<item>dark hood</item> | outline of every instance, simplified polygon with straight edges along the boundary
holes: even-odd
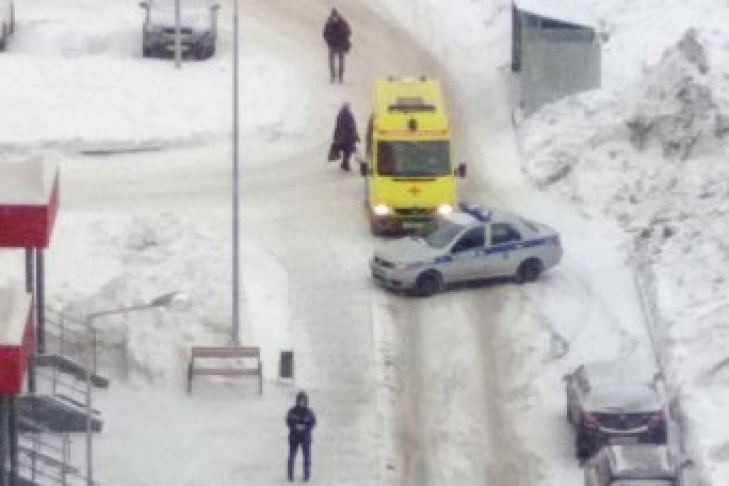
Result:
[[[306,393],[302,391],[300,391],[296,396],[296,405],[297,407],[306,408],[308,407],[308,397]]]

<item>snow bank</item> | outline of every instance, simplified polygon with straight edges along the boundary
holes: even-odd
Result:
[[[125,374],[132,383],[142,386],[168,387],[182,389],[183,367],[191,345],[224,345],[229,343],[231,334],[230,256],[227,218],[211,217],[207,223],[171,213],[107,217],[73,223],[74,232],[88,228],[92,248],[103,248],[103,252],[91,250],[82,260],[55,261],[53,253],[74,253],[60,243],[50,251],[49,264],[53,274],[70,272],[75,267],[77,273],[96,273],[95,277],[83,283],[84,289],[97,288],[93,292],[84,296],[68,288],[54,298],[67,312],[82,321],[89,313],[142,305],[167,292],[179,292],[189,296],[191,304],[187,310],[145,309],[95,319],[94,324],[100,344],[122,361]],[[276,376],[278,351],[289,346],[286,295],[287,276],[272,257],[250,240],[242,250],[242,296],[241,340],[246,343],[263,345],[263,359],[268,378]],[[256,275],[255,286],[245,278]],[[255,305],[246,305],[250,296]],[[74,242],[59,237],[58,242]]]
[[[665,52],[656,66],[646,68],[632,90],[605,90],[583,94],[548,106],[523,123],[524,170],[538,186],[565,196],[594,215],[606,214],[616,219],[635,240],[636,253],[647,280],[647,290],[656,301],[666,365],[680,413],[687,429],[688,449],[705,464],[714,484],[726,484],[729,474],[726,458],[728,427],[717,422],[726,393],[718,383],[725,382],[729,325],[725,318],[729,288],[729,246],[726,241],[729,200],[729,167],[726,163],[729,96],[724,82],[729,73],[724,57],[729,36],[714,31],[691,28]]]

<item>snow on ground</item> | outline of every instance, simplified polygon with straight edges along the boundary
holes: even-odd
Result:
[[[12,37],[10,49],[4,56],[0,109],[13,123],[6,126],[0,138],[0,146],[7,150],[22,144],[33,143],[76,150],[90,150],[110,147],[129,148],[168,145],[173,141],[197,144],[226,137],[233,116],[227,114],[232,98],[231,28],[229,23],[222,23],[218,54],[207,62],[187,62],[178,72],[173,63],[141,58],[141,31],[143,12],[137,2],[120,0],[108,1],[99,9],[96,2],[79,0],[60,8],[52,2],[29,2],[18,6],[18,32]],[[275,53],[295,49],[297,38],[277,36],[265,44],[256,41],[266,36],[266,24],[243,16],[241,23],[241,110],[257,116],[242,118],[241,135],[254,140],[274,141],[282,137],[305,142],[315,134],[305,122],[311,99],[291,89],[290,80],[296,77],[295,65],[284,61]],[[266,145],[269,150],[281,148],[272,143]],[[312,56],[303,54],[302,61]]]
[[[727,433],[724,406],[726,397],[726,318],[727,275],[723,263],[729,260],[725,239],[727,206],[726,125],[729,99],[726,88],[729,66],[726,61],[729,38],[720,24],[721,12],[727,7],[702,1],[677,3],[673,8],[647,6],[652,2],[641,2],[641,8],[654,8],[655,14],[640,32],[653,49],[643,53],[642,70],[626,70],[635,52],[625,56],[625,63],[606,63],[604,88],[553,104],[523,123],[525,170],[538,185],[579,205],[592,217],[608,216],[616,221],[630,238],[647,298],[654,303],[659,354],[668,372],[670,389],[680,418],[684,420],[688,453],[700,462],[711,484],[726,484],[729,472],[726,466]],[[624,32],[632,25],[621,20],[627,13],[617,12],[612,21],[617,27],[607,47],[608,56],[617,57],[614,45],[638,44],[635,33]],[[623,75],[629,71],[634,82],[631,87],[611,82],[616,74]]]
[[[95,397],[106,418],[107,430],[97,438],[96,475],[106,484],[230,484],[243,478],[252,484],[279,484],[285,475],[286,433],[282,420],[297,388],[276,381],[279,350],[296,348],[296,386],[307,389],[321,421],[316,433],[315,474],[320,484],[377,484],[382,440],[375,402],[369,279],[362,271],[372,246],[361,217],[361,179],[325,163],[325,154],[336,110],[347,98],[364,108],[372,76],[381,69],[354,58],[350,70],[365,73],[342,86],[329,86],[320,29],[329,7],[310,3],[285,9],[263,2],[242,7],[243,57],[261,60],[265,68],[242,61],[242,119],[241,194],[243,294],[242,342],[264,346],[265,396],[258,398],[254,386],[196,383],[193,397],[185,396],[182,380],[190,344],[226,344],[230,330],[230,164],[229,31],[214,63],[185,63],[181,78],[168,61],[145,61],[108,45],[80,60],[44,41],[42,36],[74,37],[76,26],[91,12],[110,20],[120,4],[108,2],[99,10],[80,0],[58,9],[53,3],[37,4],[34,16],[51,27],[16,41],[16,59],[7,59],[17,78],[0,102],[10,106],[22,94],[38,80],[22,69],[67,69],[74,78],[102,71],[116,61],[133,74],[133,83],[157,86],[117,98],[118,73],[94,78],[95,95],[86,85],[57,80],[60,90],[78,101],[78,117],[37,104],[23,104],[36,129],[8,124],[6,156],[21,157],[28,152],[59,159],[62,170],[62,208],[46,263],[49,305],[82,317],[86,312],[136,305],[168,291],[183,291],[192,297],[192,307],[183,312],[152,310],[100,319],[94,322],[104,344],[106,372],[112,374],[112,389]],[[367,52],[382,50],[383,40],[366,32],[387,30],[365,7],[357,13],[361,22],[355,48]],[[2,253],[3,280],[19,281],[23,273],[22,251]],[[402,51],[383,56],[392,73],[421,61],[417,54],[402,62]],[[138,30],[124,32],[123,21],[99,23],[119,38],[138,39]],[[81,23],[80,45],[95,33],[95,22]],[[114,117],[98,119],[98,100],[107,100]],[[120,151],[109,157],[86,152]],[[185,93],[182,104],[173,94]]]
[[[666,363],[673,393],[678,393],[687,435],[693,446],[689,452],[708,470],[715,485],[727,482],[721,463],[725,457],[725,430],[717,430],[717,420],[721,421],[725,360],[722,317],[725,276],[720,263],[727,260],[722,237],[725,200],[725,150],[715,134],[724,130],[726,36],[721,29],[721,15],[705,15],[721,8],[714,2],[588,2],[585,6],[609,41],[604,47],[604,88],[554,105],[527,121],[521,132],[525,169],[536,185],[566,195],[564,208],[523,187],[516,169],[505,164],[518,160],[504,148],[503,129],[485,129],[477,114],[462,113],[471,132],[486,140],[479,149],[465,150],[488,170],[487,198],[542,215],[562,231],[568,251],[567,265],[578,266],[563,272],[560,292],[543,289],[553,298],[537,301],[540,315],[530,321],[514,316],[513,330],[521,334],[513,359],[527,364],[514,380],[517,407],[529,425],[536,418],[546,429],[520,428],[526,442],[533,443],[547,485],[568,471],[545,450],[558,439],[560,456],[572,451],[562,418],[563,400],[559,395],[559,374],[588,356],[617,357],[640,352],[650,354],[652,344],[645,333],[642,312],[628,313],[637,290],[630,274],[635,236],[639,236],[639,262],[648,259],[648,266],[640,265],[648,308],[657,307],[657,353]],[[391,1],[387,5],[402,18],[402,23],[444,62],[457,96],[467,100],[471,112],[494,113],[483,80],[508,61],[504,22],[497,20],[507,14],[508,3],[474,2],[453,7],[426,1],[409,7]],[[652,124],[644,151],[638,152],[630,142],[626,122],[635,119]],[[571,229],[574,211],[583,212],[591,222],[580,221]],[[494,43],[503,49],[499,58],[492,59]],[[590,302],[585,308],[567,302],[572,299]],[[534,333],[535,322],[548,332]],[[598,252],[600,262],[589,261]],[[544,366],[556,359],[556,367]]]
[[[266,379],[264,398],[257,398],[254,384],[199,383],[189,398],[182,385],[186,348],[192,343],[227,342],[230,304],[229,221],[230,30],[224,29],[217,57],[208,63],[186,63],[179,73],[170,62],[141,60],[138,50],[141,13],[133,2],[72,0],[60,8],[52,0],[24,5],[0,83],[2,150],[6,156],[40,153],[59,160],[62,167],[62,208],[47,262],[50,305],[80,312],[137,304],[173,289],[191,294],[193,307],[181,313],[159,310],[113,317],[95,323],[109,347],[122,350],[111,390],[98,396],[108,430],[98,438],[98,476],[106,484],[259,484],[282,483],[285,436],[281,418],[295,390],[274,380],[278,349],[296,348],[297,385],[309,389],[321,422],[315,445],[315,481],[319,484],[446,484],[580,484],[581,472],[573,458],[573,439],[563,417],[562,375],[581,361],[596,357],[652,357],[630,265],[637,261],[666,334],[658,336],[673,388],[678,389],[693,450],[717,484],[726,484],[727,434],[710,417],[720,417],[726,375],[721,328],[725,294],[720,263],[726,259],[721,237],[726,174],[719,161],[725,145],[708,131],[727,100],[722,56],[728,45],[719,28],[720,16],[702,15],[716,4],[707,0],[657,2],[591,2],[586,5],[609,40],[605,47],[605,89],[547,107],[521,128],[525,178],[520,161],[519,143],[512,130],[502,67],[507,65],[510,1],[343,2],[342,9],[354,23],[353,77],[342,87],[329,87],[319,30],[330,5],[314,0],[283,8],[266,2],[243,2],[242,97],[243,341],[264,343]],[[470,175],[462,190],[469,201],[505,206],[558,227],[567,250],[565,262],[533,287],[496,286],[452,292],[427,301],[408,301],[382,293],[368,282],[366,263],[372,243],[361,215],[361,181],[323,163],[334,113],[344,99],[352,100],[363,123],[372,76],[389,73],[438,75],[446,81],[462,159],[469,163]],[[654,126],[640,151],[632,144],[624,121],[638,117]],[[18,280],[24,269],[21,252],[2,252],[2,281]],[[91,158],[78,152],[108,149],[159,148],[157,152]],[[705,47],[710,71],[702,74],[696,55]],[[663,152],[678,130],[682,143]],[[661,97],[660,93],[681,93],[682,99]],[[697,37],[684,37],[690,26],[697,28]],[[663,52],[685,38],[684,48]]]

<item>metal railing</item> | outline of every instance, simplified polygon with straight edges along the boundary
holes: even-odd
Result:
[[[85,403],[89,403],[89,395],[92,391],[89,385],[89,373],[97,375],[99,345],[95,329],[87,326],[83,320],[73,317],[66,313],[45,307],[44,319],[46,340],[46,350],[43,356],[51,360],[43,365],[34,367],[35,379],[37,387],[36,393],[43,393],[77,406],[81,411]],[[99,484],[88,479],[82,468],[71,464],[71,435],[67,432],[61,432],[24,416],[24,430],[19,436],[18,472],[23,479],[41,486],[85,486]]]
[[[79,486],[87,484],[86,479],[77,467],[71,464],[72,441],[70,434],[55,432],[38,423],[26,422],[26,426],[34,430],[30,432],[24,432],[19,437],[19,472],[21,477],[35,484],[45,486]]]
[[[82,320],[72,317],[66,313],[45,307],[45,327],[47,343],[47,352],[53,352],[62,356],[84,357],[91,356],[91,372],[96,375],[98,366],[98,350],[99,346],[97,334],[94,328],[88,328]]]
[[[86,395],[88,392],[85,381],[69,374],[59,371],[57,367],[52,367],[44,368],[37,367],[35,371],[36,375],[36,382],[38,387],[38,391],[47,393],[52,396],[59,397],[81,406],[85,403]]]

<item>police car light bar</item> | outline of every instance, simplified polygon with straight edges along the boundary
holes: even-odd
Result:
[[[481,222],[486,222],[490,219],[492,214],[490,210],[475,205],[462,202],[459,205],[459,209],[463,212],[468,214],[472,216]]]

